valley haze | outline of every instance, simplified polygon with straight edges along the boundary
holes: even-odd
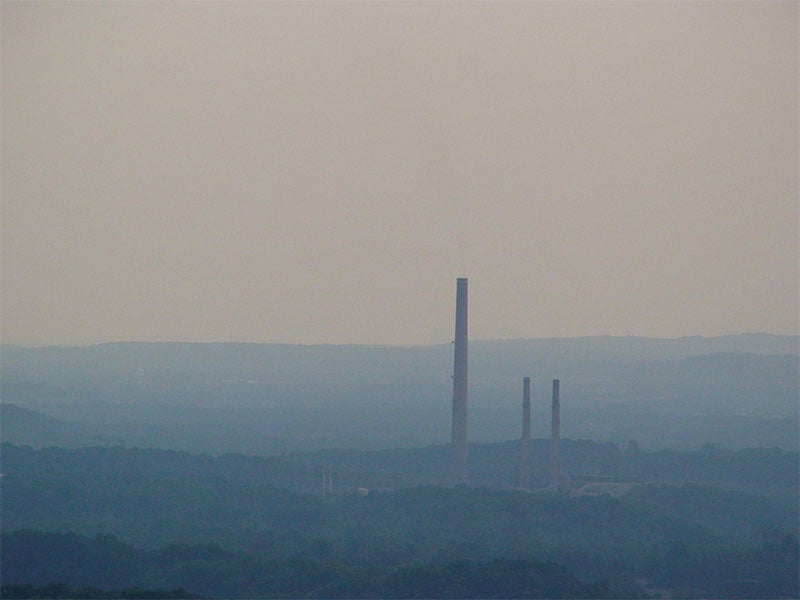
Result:
[[[249,344],[117,343],[83,347],[2,347],[2,402],[59,420],[40,426],[56,436],[49,443],[151,445],[218,454],[224,452],[268,453],[327,447],[383,448],[441,443],[449,439],[452,360],[452,344],[419,347]],[[549,381],[562,379],[563,435],[575,439],[585,438],[625,443],[633,438],[645,448],[692,448],[708,442],[730,447],[765,446],[798,447],[798,337],[751,334],[716,338],[693,337],[674,339],[594,337],[470,342],[470,441],[491,442],[518,438],[520,426],[520,386],[523,375],[533,380],[533,437],[549,436]],[[48,436],[34,428],[17,430],[13,417],[3,423],[5,440],[46,445]]]
[[[189,597],[191,593],[225,598],[451,598],[639,598],[668,597],[791,598],[798,594],[798,366],[797,337],[754,334],[716,338],[608,338],[472,341],[469,485],[451,485],[449,431],[452,344],[423,347],[120,343],[83,347],[2,347],[3,563],[3,597],[130,597],[132,588],[152,590],[148,597]],[[547,399],[553,374],[561,378],[563,487],[550,485]],[[529,488],[519,484],[520,372],[532,375],[534,404]]]

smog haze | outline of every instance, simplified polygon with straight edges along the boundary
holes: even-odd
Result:
[[[455,277],[470,278],[470,335],[477,339],[619,335],[670,337],[755,332],[798,334],[798,6],[797,2],[221,3],[2,2],[2,337],[10,345],[87,344],[108,341],[223,341],[415,345],[452,340]]]

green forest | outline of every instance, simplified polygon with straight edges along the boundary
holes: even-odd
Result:
[[[665,590],[674,597],[789,598],[798,597],[797,453],[779,450],[725,451],[709,446],[693,452],[644,452],[633,444],[623,449],[585,441],[564,444],[589,466],[617,456],[619,475],[631,467],[637,475],[618,497],[482,486],[443,487],[423,484],[358,490],[342,481],[325,497],[317,486],[323,459],[358,479],[399,480],[409,457],[401,452],[304,454],[270,458],[239,455],[213,456],[171,451],[116,448],[41,449],[3,444],[3,585],[44,586],[56,582],[74,589],[181,589],[209,597],[339,598],[587,598],[657,597]],[[509,449],[500,444],[471,447],[488,470],[493,455],[499,470]],[[414,450],[420,474],[439,463],[441,447]],[[680,467],[699,481],[681,483],[657,481],[659,471],[665,478]],[[702,483],[705,462],[714,465],[728,485]]]

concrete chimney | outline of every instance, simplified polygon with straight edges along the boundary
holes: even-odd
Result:
[[[562,481],[562,477],[560,455],[560,381],[554,378],[552,392],[552,406],[551,437],[550,472],[552,485],[560,485]]]
[[[452,474],[454,483],[467,483],[468,479],[467,454],[467,432],[468,414],[467,403],[468,397],[467,382],[468,310],[467,278],[458,278],[457,283],[454,355],[453,393],[452,442]]]
[[[522,432],[520,446],[521,450],[519,480],[519,487],[522,489],[528,489],[530,485],[531,457],[531,396],[530,377],[523,377],[523,384],[522,421]]]

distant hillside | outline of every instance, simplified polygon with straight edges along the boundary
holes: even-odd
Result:
[[[714,337],[692,336],[676,338],[652,338],[632,336],[619,337],[611,336],[597,336],[573,338],[543,338],[473,342],[473,347],[492,352],[521,352],[568,358],[573,360],[587,358],[591,356],[633,360],[654,360],[683,358],[707,354],[730,353],[775,354],[800,354],[800,336],[776,335],[756,333]]]
[[[50,415],[74,426],[99,441],[218,453],[229,452],[271,453],[336,446],[383,448],[440,443],[450,438],[452,344],[418,347],[119,343],[86,347],[2,348],[0,379],[3,402]],[[697,447],[708,441],[731,447],[759,445],[797,448],[800,356],[797,337],[750,334],[715,338],[690,337],[673,340],[605,337],[471,342],[470,348],[470,435],[473,440],[490,441],[512,438],[520,429],[521,379],[527,375],[533,378],[534,435],[548,436],[550,382],[557,377],[561,382],[564,433],[572,437],[625,442],[634,438],[646,447]],[[34,436],[24,439],[24,427],[14,439],[23,443],[76,445],[75,441]]]
[[[133,370],[183,370],[234,373],[269,373],[279,368],[295,374],[334,373],[353,370],[357,364],[362,372],[418,368],[437,358],[452,361],[451,344],[411,347],[348,345],[310,345],[231,343],[161,343],[123,342],[73,347],[48,346],[42,347],[1,346],[3,371],[29,370],[46,367],[50,369],[129,372]],[[710,338],[695,336],[670,339],[602,336],[574,338],[542,338],[490,341],[470,340],[470,351],[479,356],[493,356],[500,358],[521,356],[549,362],[580,362],[588,359],[621,360],[661,360],[722,353],[781,354],[800,355],[800,336],[784,336],[765,334],[743,334]]]
[[[11,429],[7,433],[11,434],[13,429],[18,429],[27,431],[40,430],[49,432],[58,431],[65,427],[62,422],[50,416],[9,403],[0,403],[0,419],[3,425]]]
[[[34,449],[2,443],[4,479],[3,517],[7,526],[52,529],[60,523],[72,522],[88,532],[104,523],[128,523],[134,529],[143,527],[140,514],[162,511],[152,503],[158,498],[177,503],[184,497],[224,513],[226,502],[254,502],[255,495],[284,497],[286,492],[320,495],[322,464],[328,463],[333,473],[333,494],[351,494],[358,486],[383,491],[427,485],[449,485],[449,447],[441,446],[367,452],[346,450],[296,454],[269,458],[234,454],[218,457],[163,450],[113,447]],[[586,441],[563,440],[562,454],[565,476],[571,480],[608,480],[711,485],[747,491],[777,500],[781,505],[796,510],[798,489],[798,453],[772,449],[723,450],[709,446],[692,452],[663,451],[646,452],[639,449]],[[517,441],[483,445],[470,445],[470,480],[477,487],[514,489],[519,465],[519,447]],[[547,486],[549,445],[544,439],[534,441],[532,472],[534,488]],[[191,511],[183,513],[183,526],[204,529],[210,525],[195,523],[196,517]],[[30,506],[29,498],[47,490],[48,505]],[[153,522],[149,535],[157,537],[161,527]],[[164,528],[176,512],[164,516]],[[141,505],[142,495],[153,497]]]
[[[15,443],[37,446],[72,446],[96,444],[102,443],[102,439],[83,432],[80,427],[63,422],[51,416],[3,401],[0,405],[0,436],[4,442]]]

